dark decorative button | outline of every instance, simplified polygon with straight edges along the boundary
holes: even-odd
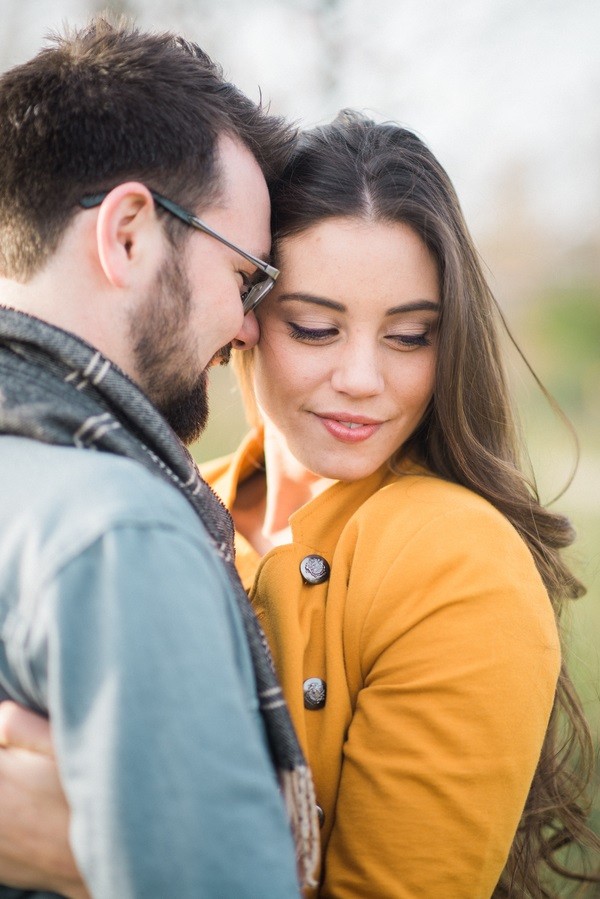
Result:
[[[326,703],[326,693],[327,689],[326,684],[321,678],[312,677],[305,680],[303,684],[304,702],[305,708],[309,710],[318,710],[323,708]]]
[[[308,555],[300,562],[300,571],[303,578],[307,584],[314,585],[322,583],[328,580],[330,575],[330,567],[327,561],[322,557],[318,555]]]
[[[316,810],[320,829],[324,826],[325,820],[325,814],[322,808],[318,805],[316,805]]]

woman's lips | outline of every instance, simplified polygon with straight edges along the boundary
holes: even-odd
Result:
[[[318,414],[315,413],[327,431],[335,438],[347,443],[358,443],[368,439],[381,427],[382,422],[360,416],[346,415]]]

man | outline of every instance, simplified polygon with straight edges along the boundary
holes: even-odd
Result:
[[[206,368],[231,339],[252,344],[257,338],[256,320],[242,315],[265,295],[278,272],[262,260],[270,250],[268,176],[276,173],[289,143],[290,133],[231,86],[199,48],[167,35],[152,35],[100,21],[65,38],[0,78],[0,587],[0,690],[4,696],[51,717],[62,785],[70,805],[72,852],[90,894],[101,899],[298,896],[294,848],[277,784],[275,766],[305,833],[296,840],[301,876],[307,880],[316,842],[309,776],[232,561],[231,520],[199,477],[183,443],[198,437],[206,417]],[[63,880],[39,886],[74,895],[67,871]],[[34,887],[29,873],[13,885]]]

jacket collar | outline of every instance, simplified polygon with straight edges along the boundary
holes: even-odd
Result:
[[[219,496],[227,508],[231,510],[237,495],[238,487],[257,470],[264,470],[263,429],[254,429],[243,438],[236,451],[231,455],[203,464],[201,470],[203,476]]]
[[[386,463],[369,477],[353,482],[337,481],[294,513],[290,519],[293,541],[314,552],[331,557],[342,531],[353,514],[380,488],[397,481],[399,475],[391,472]],[[206,466],[203,473],[228,508],[232,508],[239,485],[255,471],[264,468],[263,441],[263,430],[254,430],[247,435],[233,455]],[[260,559],[258,555],[240,535],[236,534],[237,562],[245,585],[251,568],[255,571]],[[399,467],[403,474],[423,473],[425,469],[408,460]]]

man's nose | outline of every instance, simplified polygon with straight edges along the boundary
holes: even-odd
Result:
[[[249,312],[244,317],[241,328],[235,338],[233,339],[232,344],[235,349],[250,349],[255,346],[258,341],[260,334],[258,322],[254,312]]]

